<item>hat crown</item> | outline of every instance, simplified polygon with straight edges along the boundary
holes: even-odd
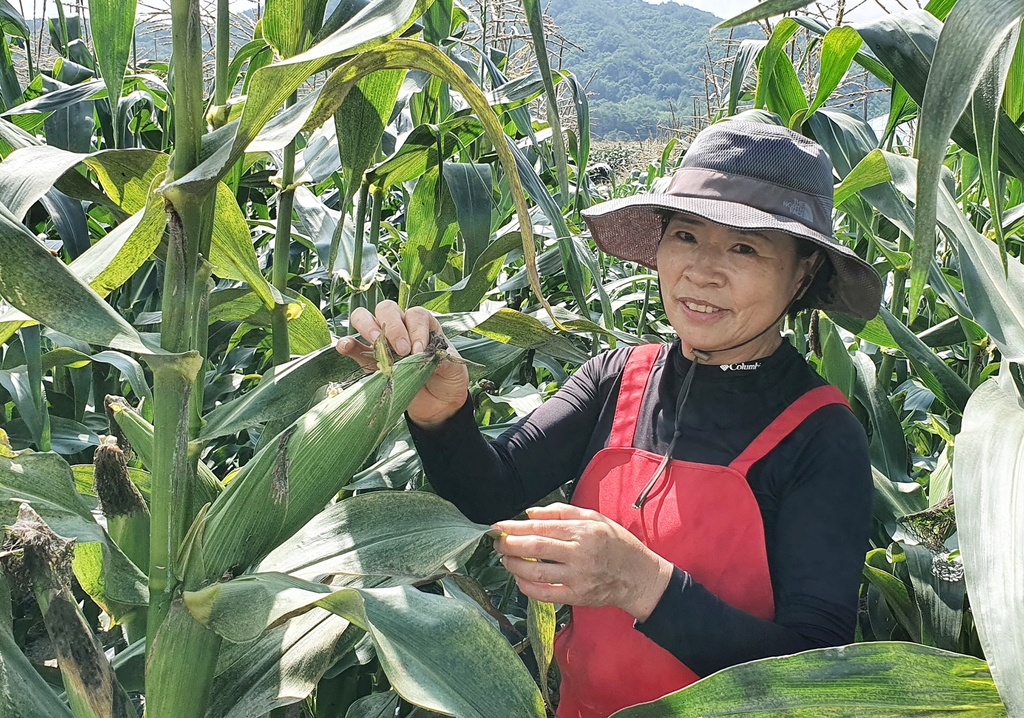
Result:
[[[833,166],[825,150],[817,143],[798,133],[777,125],[734,120],[711,125],[700,132],[685,153],[680,168],[699,168],[761,180],[800,192],[820,197],[831,213],[833,193]]]

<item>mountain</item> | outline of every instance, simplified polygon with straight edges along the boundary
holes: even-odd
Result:
[[[656,126],[671,124],[670,103],[674,106],[678,124],[687,124],[678,117],[692,114],[693,96],[705,97],[702,67],[709,45],[713,57],[721,57],[726,49],[719,40],[730,37],[728,31],[710,32],[710,28],[722,19],[710,13],[673,2],[654,5],[638,0],[551,0],[547,10],[564,37],[582,50],[565,53],[562,67],[575,73],[581,82],[589,83],[592,132],[598,136],[647,137],[649,132],[656,134]],[[733,38],[763,37],[763,33],[754,25],[735,30]]]

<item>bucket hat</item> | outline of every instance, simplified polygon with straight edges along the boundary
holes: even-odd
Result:
[[[778,230],[810,241],[823,249],[834,270],[829,286],[829,299],[815,303],[816,308],[841,312],[870,321],[878,312],[882,296],[882,281],[873,267],[834,237],[832,229],[833,189],[833,166],[825,150],[814,141],[781,126],[732,119],[707,127],[696,136],[664,192],[643,194],[603,202],[582,212],[596,244],[607,254],[655,269],[665,210],[691,214],[716,223],[744,230]]]

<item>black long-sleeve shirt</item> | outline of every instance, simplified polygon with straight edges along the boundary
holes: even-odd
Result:
[[[863,557],[869,546],[873,488],[865,432],[852,413],[842,405],[821,407],[748,472],[748,481],[761,510],[775,606],[775,621],[767,621],[725,603],[688,574],[685,566],[676,567],[665,593],[647,620],[634,626],[702,677],[732,664],[853,641]],[[607,445],[627,349],[608,351],[588,361],[545,403],[496,440],[488,442],[477,428],[471,401],[441,427],[426,431],[408,422],[426,473],[436,493],[456,504],[471,520],[488,523],[514,516],[566,482],[577,480],[592,457]],[[699,365],[681,420],[683,430],[673,452],[674,459],[726,466],[790,404],[807,391],[825,383],[786,340],[770,356],[756,361],[757,369],[724,369],[717,365]],[[643,400],[634,446],[664,455],[672,438],[680,383],[690,365],[677,342],[663,347]]]

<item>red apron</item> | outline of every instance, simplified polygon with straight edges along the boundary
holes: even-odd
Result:
[[[595,510],[623,526],[654,551],[684,570],[725,602],[764,619],[774,620],[774,604],[760,509],[745,477],[750,467],[766,455],[818,408],[831,404],[847,404],[844,395],[832,385],[808,391],[778,416],[728,467],[671,460],[639,510],[632,505],[664,457],[632,447],[643,395],[662,345],[652,344],[633,348],[624,369],[608,445],[592,458],[574,490],[572,504]],[[617,607],[573,607],[571,622],[556,636],[555,654],[562,674],[558,718],[605,718],[623,707],[653,700],[695,682],[699,677],[675,657],[633,627],[633,617]]]

